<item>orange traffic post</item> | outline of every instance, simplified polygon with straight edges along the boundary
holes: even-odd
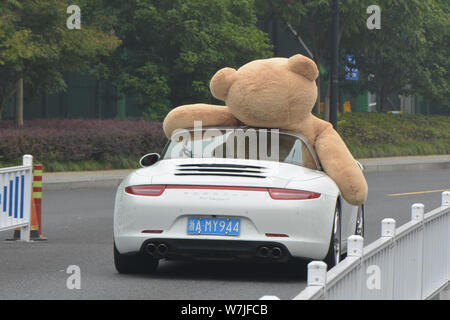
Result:
[[[35,164],[33,168],[33,181],[32,186],[33,188],[32,193],[30,223],[30,240],[38,241],[47,240],[47,238],[42,235],[42,180],[43,168],[42,164]],[[15,229],[14,236],[14,240],[18,240],[20,237],[20,228]]]
[[[31,234],[30,236],[32,240],[47,240],[47,238],[42,235],[42,186],[43,164],[35,164],[33,172],[33,182],[32,201],[34,205],[36,213],[37,223],[37,229],[38,233],[35,238],[33,235],[33,223],[31,226]]]

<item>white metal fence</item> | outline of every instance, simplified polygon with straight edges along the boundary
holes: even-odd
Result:
[[[19,226],[21,228],[20,239],[26,241],[30,241],[30,222],[33,170],[33,159],[31,155],[25,155],[23,158],[23,162],[22,166],[3,168],[0,169],[0,231],[18,228]]]
[[[396,229],[394,219],[383,219],[381,237],[377,240],[363,248],[363,238],[359,236],[348,237],[347,257],[327,273],[327,265],[321,261],[314,261],[308,264],[307,287],[294,298],[294,300],[314,300],[321,299],[325,300],[342,299],[429,299],[434,297],[442,291],[449,292],[450,268],[450,192],[443,192],[442,197],[442,203],[440,207],[425,214],[423,204],[413,204],[411,212],[411,221]],[[260,299],[278,299],[273,296],[265,296]]]

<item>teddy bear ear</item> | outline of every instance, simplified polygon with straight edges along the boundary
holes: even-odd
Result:
[[[319,74],[319,71],[314,61],[300,54],[298,54],[289,58],[288,63],[288,68],[292,71],[301,75],[312,81],[316,80]]]
[[[237,75],[236,76],[237,71],[235,69],[227,67],[220,70],[215,74],[211,80],[210,85],[210,89],[214,97],[220,100],[225,101],[229,90],[231,86],[236,79]]]

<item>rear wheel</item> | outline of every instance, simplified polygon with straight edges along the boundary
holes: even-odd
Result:
[[[144,273],[151,273],[155,272],[158,266],[159,260],[152,257],[148,255],[142,254],[124,255],[119,253],[114,242],[114,261],[115,267],[118,272],[123,274]]]
[[[332,232],[329,249],[328,253],[325,259],[329,270],[341,261],[342,250],[341,247],[341,213],[339,203],[337,203],[335,210]]]

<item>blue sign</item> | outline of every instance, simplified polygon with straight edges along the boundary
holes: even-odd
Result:
[[[356,63],[355,56],[353,55],[346,55],[345,77],[345,80],[358,81],[359,79],[359,71],[357,67],[356,68]]]
[[[347,64],[350,65],[356,65],[356,63],[355,56],[353,55],[348,55],[346,56]]]

